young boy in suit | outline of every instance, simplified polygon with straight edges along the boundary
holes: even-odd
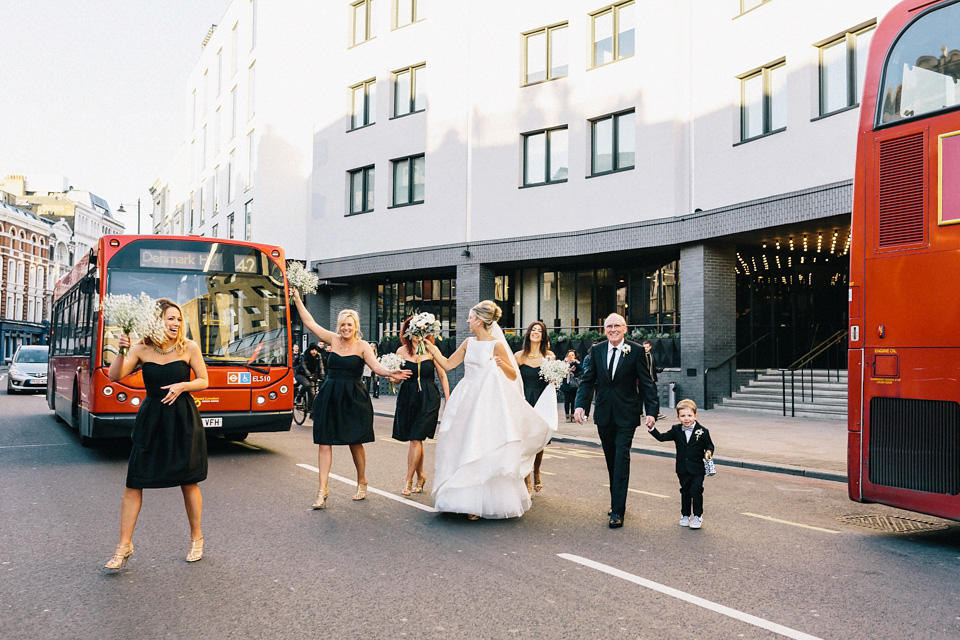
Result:
[[[677,414],[681,424],[674,425],[667,433],[660,433],[655,426],[649,429],[649,433],[659,441],[674,441],[676,448],[676,471],[681,487],[681,515],[680,526],[698,530],[702,526],[703,504],[703,484],[705,476],[704,460],[713,458],[714,447],[708,430],[697,422],[697,407],[694,401],[687,398],[677,403]]]

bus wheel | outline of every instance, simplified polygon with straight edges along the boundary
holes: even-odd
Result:
[[[237,441],[237,442],[245,440],[248,437],[249,433],[245,432],[238,432],[236,433],[229,433],[225,435],[225,438],[230,441]]]
[[[79,437],[79,441],[82,447],[86,448],[90,448],[94,446],[94,439],[86,436],[80,435]]]

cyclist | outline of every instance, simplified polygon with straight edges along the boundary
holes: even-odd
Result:
[[[315,387],[314,384],[318,384],[322,382],[324,377],[324,369],[322,360],[320,356],[320,346],[316,343],[311,343],[308,347],[305,353],[300,356],[295,365],[294,373],[297,384],[307,390],[308,410],[312,411],[312,407]]]

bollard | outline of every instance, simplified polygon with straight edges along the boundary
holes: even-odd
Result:
[[[676,408],[676,382],[669,382],[668,403],[668,408]]]

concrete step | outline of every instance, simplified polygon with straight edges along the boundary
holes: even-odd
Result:
[[[763,384],[752,384],[747,386],[742,387],[738,392],[747,393],[754,393],[768,395],[772,394],[777,395],[783,395],[783,389],[779,384],[775,385]],[[813,393],[814,397],[841,397],[846,398],[848,394],[847,388],[839,388],[823,385],[825,386],[813,386]],[[793,388],[796,395],[801,395],[801,388],[799,385]],[[807,395],[811,393],[810,385],[803,388]],[[786,393],[790,394],[790,388],[788,385]]]
[[[744,407],[728,405],[721,403],[713,406],[712,410],[739,412],[739,411],[761,414],[766,414],[783,416],[782,407],[773,408],[767,407],[756,407],[750,406]],[[807,410],[802,407],[797,407],[794,416],[801,417],[812,418],[842,422],[846,421],[847,417],[846,413],[829,412]],[[787,415],[792,415],[788,406]]]
[[[847,394],[837,395],[814,394],[812,398],[808,395],[802,399],[798,392],[794,397],[794,403],[799,403],[830,406],[847,406]],[[730,399],[743,400],[754,400],[764,402],[774,402],[783,403],[783,395],[780,393],[752,393],[742,391],[733,393]],[[786,402],[790,403],[790,397],[788,393]]]

